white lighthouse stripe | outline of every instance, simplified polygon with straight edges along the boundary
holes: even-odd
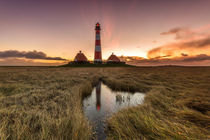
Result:
[[[96,34],[96,40],[100,40],[100,34]]]
[[[101,62],[103,61],[100,59],[94,59],[94,61]]]
[[[95,50],[96,52],[100,52],[101,50],[101,46],[95,46]]]

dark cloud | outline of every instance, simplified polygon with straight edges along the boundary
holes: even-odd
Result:
[[[126,62],[127,64],[143,66],[151,66],[168,65],[205,65],[210,66],[210,55],[202,54],[198,54],[200,55],[192,56],[184,56],[173,58],[158,58],[146,59],[141,57],[137,58],[139,57],[122,56],[120,58],[121,60]]]
[[[189,57],[182,60],[185,62],[199,61],[210,60],[210,56],[205,54],[200,54],[200,55]]]
[[[181,56],[188,56],[188,54],[182,53],[181,52]]]
[[[158,56],[154,58],[157,59],[158,59],[171,57],[171,55],[165,55],[163,56]]]
[[[197,40],[195,40],[184,43],[183,44],[182,46],[189,47],[199,48],[208,46],[209,44],[210,46],[210,37],[208,37],[203,39]]]
[[[184,27],[178,27],[176,28],[170,29],[169,31],[160,33],[162,35],[175,35],[175,39],[179,40],[188,39],[194,37],[198,35],[199,34],[195,32],[188,28]]]
[[[162,32],[161,35],[166,35],[175,34],[186,30],[188,28],[184,28],[178,27],[176,28],[170,29],[170,30],[166,32]]]
[[[40,51],[39,52],[34,50],[35,51],[27,51],[29,52],[23,51],[12,50],[9,50],[5,51],[0,51],[0,58],[12,58],[10,57],[20,58],[35,59],[51,60],[63,60],[61,61],[67,60],[60,57],[49,57],[44,53]]]

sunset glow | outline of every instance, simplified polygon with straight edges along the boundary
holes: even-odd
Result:
[[[146,59],[149,66],[150,64],[148,60],[153,59],[172,59],[194,57],[204,54],[210,57],[210,8],[209,10],[210,1],[206,0],[199,1],[195,0],[170,1],[166,0],[115,0],[102,0],[98,1],[94,0],[78,0],[66,1],[62,0],[58,1],[54,0],[21,0],[17,1],[13,0],[0,0],[0,20],[0,65],[12,65],[16,63],[7,60],[18,60],[17,64],[21,65],[21,60],[23,65],[28,64],[35,63],[44,65],[65,63],[74,59],[76,54],[80,49],[84,52],[88,59],[93,60],[94,57],[95,37],[94,27],[98,21],[101,25],[101,39],[102,55],[103,59],[107,59],[113,51],[118,56],[122,56],[127,57],[134,56]],[[66,60],[42,60],[34,58],[20,58],[17,56],[10,56],[4,52],[10,50],[23,51],[27,52],[34,51],[43,52],[48,57],[59,57]],[[210,61],[207,57],[204,64],[204,60],[201,64],[210,65]],[[136,60],[132,63],[141,65],[141,61],[137,63]],[[192,62],[183,62],[180,64],[184,65]],[[200,62],[193,62],[194,65],[200,64]],[[130,59],[125,59],[130,61]]]

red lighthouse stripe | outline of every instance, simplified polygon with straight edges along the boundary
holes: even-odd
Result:
[[[100,46],[101,45],[101,41],[100,40],[96,40],[95,44],[96,46]]]
[[[95,61],[97,59],[101,60],[101,52],[95,52]]]

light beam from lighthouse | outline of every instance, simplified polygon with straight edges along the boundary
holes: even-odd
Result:
[[[100,25],[99,23],[96,23],[96,27],[95,28],[96,34],[95,47],[94,62],[95,63],[102,63],[102,57],[101,46],[100,31],[101,30]]]

